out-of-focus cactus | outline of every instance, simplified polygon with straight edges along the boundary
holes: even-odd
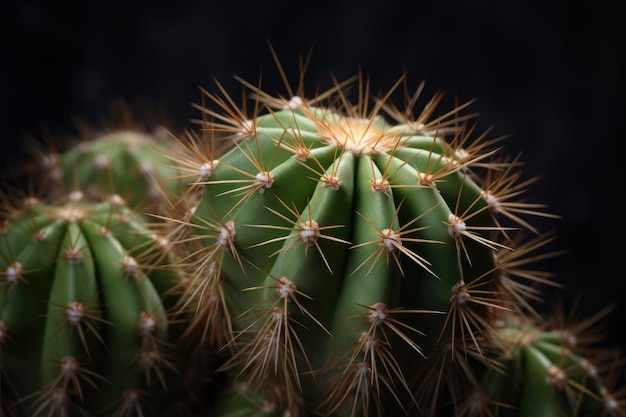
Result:
[[[527,216],[547,216],[540,206],[523,200],[528,181],[521,180],[518,160],[501,156],[486,133],[475,136],[470,116],[461,115],[467,104],[437,117],[435,110],[443,95],[436,94],[416,116],[413,112],[420,89],[409,97],[406,110],[394,107],[388,100],[394,90],[371,101],[368,81],[357,79],[358,102],[349,101],[347,90],[353,80],[340,84],[311,100],[305,100],[301,91],[285,99],[273,97],[244,81],[256,99],[251,115],[239,109],[223,88],[224,96],[207,94],[221,110],[200,106],[206,116],[202,130],[213,138],[232,141],[232,149],[220,156],[212,154],[199,157],[190,182],[202,196],[191,202],[188,218],[177,220],[189,233],[178,239],[186,252],[184,263],[193,273],[185,288],[179,309],[190,316],[189,336],[230,353],[222,369],[275,403],[283,403],[295,416],[307,409],[331,415],[390,415],[420,409],[433,411],[437,401],[419,395],[410,379],[429,358],[440,358],[440,366],[446,366],[450,357],[438,354],[447,347],[471,346],[481,356],[481,339],[494,333],[494,312],[519,309],[517,299],[523,298],[520,287],[502,284],[498,272],[504,268],[496,258],[497,251],[516,251],[511,231],[518,228],[535,231]],[[420,383],[444,385],[455,381],[431,379]]]
[[[43,203],[33,198],[3,208],[3,219],[0,236],[0,360],[2,404],[22,411],[17,415],[42,416],[106,415],[135,416],[161,415],[168,403],[167,390],[172,384],[181,361],[174,355],[175,350],[171,343],[175,336],[165,310],[173,301],[165,296],[179,279],[177,271],[161,267],[171,263],[167,242],[149,228],[144,217],[128,209],[122,199],[115,195],[97,203],[86,200],[82,193],[74,192],[62,202]]]
[[[50,155],[48,174],[52,181],[51,190],[57,193],[61,190],[69,191],[76,190],[84,190],[91,199],[102,199],[111,194],[118,194],[126,200],[129,207],[139,212],[159,213],[165,198],[175,198],[180,192],[180,183],[177,177],[179,173],[166,156],[174,142],[167,139],[135,130],[118,130],[104,133],[92,139],[83,141],[56,155]]]
[[[84,123],[80,123],[75,134],[44,134],[42,139],[31,139],[27,149],[33,160],[24,165],[32,167],[26,170],[29,176],[35,176],[46,190],[48,198],[58,198],[75,190],[81,190],[92,200],[104,199],[113,194],[120,195],[130,208],[138,212],[160,213],[170,199],[175,199],[181,192],[178,169],[166,155],[177,145],[168,129],[175,129],[167,125],[165,116],[140,116],[140,112],[123,102],[117,101],[111,107],[110,121],[102,122],[102,127],[97,129]],[[142,113],[148,113],[148,106],[144,104]]]
[[[494,346],[494,366],[487,368],[483,374],[476,368],[475,389],[458,394],[467,396],[461,408],[466,416],[485,416],[520,417],[541,415],[547,417],[580,416],[614,417],[626,415],[626,405],[610,385],[611,375],[623,369],[620,352],[603,348],[594,348],[585,341],[584,331],[588,331],[594,317],[572,326],[555,326],[549,322],[535,323],[524,316],[507,316],[498,326],[498,346]]]

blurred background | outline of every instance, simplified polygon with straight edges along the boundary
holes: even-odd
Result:
[[[620,207],[626,185],[623,164],[625,70],[624,23],[616,2],[570,0],[566,1],[478,0],[447,2],[345,0],[305,2],[281,1],[119,1],[111,0],[59,1],[3,0],[0,48],[0,124],[3,128],[1,153],[6,165],[16,167],[23,152],[24,138],[30,135],[40,139],[48,129],[58,135],[75,132],[75,118],[95,124],[108,115],[112,98],[148,103],[163,110],[170,126],[184,127],[199,113],[189,104],[200,102],[199,86],[216,93],[214,77],[237,97],[240,88],[233,74],[255,83],[262,72],[265,91],[286,93],[268,47],[270,41],[294,85],[298,80],[298,57],[313,53],[306,77],[309,94],[332,85],[331,74],[341,81],[361,71],[371,76],[372,91],[389,89],[405,70],[412,89],[426,81],[425,98],[442,89],[447,93],[439,111],[445,112],[457,101],[477,100],[470,109],[479,113],[484,128],[494,125],[491,136],[510,135],[503,144],[511,156],[523,151],[525,177],[542,177],[527,191],[533,202],[545,203],[549,212],[563,216],[562,220],[538,222],[542,230],[557,229],[556,249],[567,249],[569,253],[546,263],[569,289],[563,295],[569,303],[578,293],[584,295],[578,314],[586,317],[613,303],[618,308],[605,320],[611,343],[626,346],[626,276],[622,262],[624,242],[620,233],[623,218]]]

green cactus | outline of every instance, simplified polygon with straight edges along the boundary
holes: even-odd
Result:
[[[104,199],[113,194],[120,195],[131,209],[158,215],[171,200],[177,198],[181,192],[180,171],[166,155],[175,151],[176,143],[171,132],[178,129],[165,113],[152,110],[152,103],[143,103],[137,107],[119,99],[111,101],[108,118],[102,120],[97,127],[85,121],[78,121],[75,133],[65,132],[61,134],[44,131],[41,138],[31,138],[27,142],[26,150],[30,157],[21,167],[11,166],[12,176],[27,174],[26,182],[35,180],[47,192],[46,197],[51,199],[60,198],[75,190],[80,190],[93,200]]]
[[[119,129],[104,132],[90,139],[84,140],[59,153],[46,154],[46,158],[42,158],[52,198],[74,190],[84,190],[91,199],[102,199],[111,194],[121,195],[132,209],[141,212],[159,213],[163,209],[164,199],[176,197],[180,192],[180,183],[176,167],[172,166],[166,155],[174,143],[166,136],[161,137],[155,134],[144,133],[136,129]]]
[[[199,156],[190,187],[199,190],[187,204],[190,218],[174,220],[187,229],[177,237],[185,251],[184,263],[192,272],[179,309],[191,319],[188,336],[228,352],[222,370],[232,372],[237,380],[297,413],[306,409],[331,415],[380,415],[393,412],[408,413],[432,401],[417,394],[410,380],[428,358],[440,356],[445,364],[449,357],[436,354],[447,346],[471,346],[481,355],[481,338],[493,332],[493,312],[519,308],[515,301],[527,294],[514,285],[502,285],[495,256],[498,250],[514,252],[512,231],[519,228],[536,232],[527,216],[552,216],[542,211],[542,206],[523,201],[523,194],[530,181],[521,181],[518,160],[500,156],[487,132],[474,138],[475,125],[470,124],[471,115],[461,115],[469,102],[441,116],[433,117],[442,95],[436,94],[416,117],[412,112],[421,88],[409,98],[406,112],[393,106],[389,99],[404,77],[386,94],[370,100],[369,83],[358,77],[358,101],[352,104],[346,92],[354,78],[308,101],[289,91],[291,99],[275,98],[244,81],[256,99],[251,116],[240,110],[220,85],[224,97],[206,93],[222,111],[200,106],[205,116],[202,129],[211,140],[232,141],[232,150]],[[200,149],[194,139],[187,148]],[[217,145],[202,145],[215,152]]]
[[[25,199],[23,204],[4,207],[0,244],[0,368],[2,374],[2,405],[22,410],[19,415],[69,416],[73,415],[148,416],[153,411],[161,413],[166,391],[181,364],[171,343],[177,337],[165,311],[174,303],[166,295],[178,282],[178,271],[160,267],[171,262],[167,242],[149,228],[144,217],[129,210],[119,196],[111,196],[101,202],[89,202],[81,192],[73,192],[63,202],[43,203],[33,198]]]
[[[423,84],[410,93],[404,75],[387,93],[374,95],[361,74],[306,100],[301,79],[296,93],[287,85],[288,98],[271,96],[259,87],[240,79],[255,103],[251,113],[237,104],[219,83],[220,95],[202,91],[219,109],[200,104],[202,128],[166,142],[133,129],[113,130],[57,155],[40,152],[47,200],[2,196],[0,232],[0,416],[47,416],[102,415],[116,417],[207,415],[218,417],[253,416],[261,417],[323,415],[332,417],[407,416],[626,416],[623,395],[597,365],[603,356],[581,348],[581,335],[546,321],[534,306],[544,300],[543,285],[560,286],[550,273],[529,266],[561,252],[540,253],[555,237],[536,228],[532,217],[556,218],[525,198],[526,188],[536,179],[524,180],[519,159],[504,155],[488,131],[478,134],[466,102],[441,115],[435,112],[444,95],[437,93],[415,114]],[[396,107],[390,99],[403,87],[406,109]],[[619,358],[607,366],[622,369]],[[347,94],[356,86],[356,103]],[[138,212],[150,212],[152,223]]]
[[[619,352],[612,352],[605,348],[592,348],[585,343],[585,336],[577,331],[587,330],[596,318],[587,319],[577,326],[554,326],[545,322],[540,325],[522,316],[512,315],[505,318],[498,328],[500,346],[495,349],[497,366],[489,368],[475,379],[476,387],[467,397],[464,406],[468,416],[481,416],[520,417],[541,415],[547,417],[580,416],[614,417],[626,415],[626,408],[623,402],[608,383],[610,372],[623,369]]]

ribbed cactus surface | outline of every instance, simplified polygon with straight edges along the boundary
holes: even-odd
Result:
[[[5,212],[0,235],[0,354],[3,406],[13,407],[28,416],[112,415],[120,416],[151,415],[162,404],[169,377],[174,374],[179,361],[171,353],[172,330],[166,315],[165,294],[176,284],[177,274],[159,266],[167,264],[166,242],[150,229],[142,216],[129,210],[118,195],[97,203],[87,201],[81,193],[75,192],[63,201],[48,204],[30,198]]]
[[[478,338],[491,329],[491,312],[515,307],[509,297],[494,289],[495,255],[498,250],[515,251],[507,245],[511,226],[532,229],[524,215],[542,215],[538,206],[521,201],[526,183],[520,182],[517,162],[498,155],[486,134],[473,137],[474,127],[461,112],[465,105],[439,117],[432,116],[442,96],[437,94],[415,118],[411,110],[401,111],[388,103],[389,94],[370,101],[367,82],[358,80],[359,102],[350,103],[343,83],[314,100],[273,98],[256,88],[252,92],[260,99],[251,118],[236,109],[230,97],[211,96],[221,109],[203,109],[212,118],[202,128],[209,136],[234,142],[231,150],[215,160],[211,154],[197,161],[196,187],[202,193],[190,216],[191,235],[181,240],[187,250],[186,262],[194,272],[181,307],[192,316],[191,334],[232,353],[223,366],[252,388],[287,404],[292,412],[307,409],[334,415],[374,415],[418,409],[428,400],[417,395],[411,378],[422,362],[443,346],[468,343],[480,350]],[[415,105],[415,95],[407,105]]]

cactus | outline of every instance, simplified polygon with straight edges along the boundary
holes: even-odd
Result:
[[[223,96],[206,93],[220,110],[198,105],[204,114],[202,130],[210,136],[206,141],[232,141],[232,149],[219,153],[217,145],[201,145],[213,152],[198,158],[189,188],[198,190],[184,206],[191,207],[187,218],[173,220],[187,229],[177,238],[185,252],[183,264],[193,273],[186,283],[178,310],[190,318],[189,336],[197,343],[211,345],[227,353],[221,371],[232,373],[235,380],[261,393],[272,403],[283,404],[296,416],[307,410],[337,416],[408,414],[415,410],[433,413],[437,406],[432,397],[419,395],[411,377],[426,363],[437,357],[443,367],[450,357],[438,353],[450,347],[472,349],[482,356],[481,340],[495,333],[493,322],[500,311],[523,309],[516,301],[528,295],[524,286],[503,285],[497,251],[515,252],[513,230],[522,229],[537,233],[528,216],[557,217],[543,212],[543,206],[522,200],[526,187],[534,180],[522,181],[518,159],[502,156],[487,132],[476,136],[472,116],[462,114],[468,102],[439,117],[433,116],[443,94],[436,94],[417,116],[412,113],[422,87],[410,95],[405,85],[407,111],[391,105],[390,96],[406,80],[403,76],[389,92],[370,101],[369,83],[359,76],[336,86],[308,101],[301,90],[287,98],[275,97],[242,80],[255,98],[255,107],[249,115],[219,86]],[[349,101],[347,89],[356,81],[357,103]],[[452,374],[449,381],[420,381],[423,385],[454,383]],[[198,151],[196,140],[185,146]]]
[[[49,175],[52,180],[62,182],[63,186],[52,187],[57,193],[60,191],[85,190],[91,199],[102,199],[111,194],[121,195],[127,202],[128,206],[136,211],[158,213],[162,208],[163,199],[167,197],[174,198],[179,192],[178,171],[170,165],[165,154],[169,151],[170,141],[135,130],[116,130],[102,134],[90,140],[84,141],[60,153],[49,166]]]
[[[626,416],[623,390],[615,389],[603,366],[622,370],[620,357],[585,350],[579,332],[546,321],[534,306],[544,300],[543,286],[562,286],[551,274],[530,266],[562,252],[542,252],[555,238],[534,225],[536,218],[557,218],[526,198],[526,190],[536,179],[523,179],[520,158],[506,156],[488,130],[480,133],[466,102],[441,115],[435,112],[444,95],[438,92],[416,113],[423,84],[412,94],[403,75],[386,93],[372,95],[369,82],[360,74],[306,100],[301,77],[297,92],[286,83],[288,96],[274,96],[239,78],[254,101],[252,111],[238,104],[218,82],[219,95],[203,91],[201,128],[165,143],[135,130],[113,130],[59,154],[40,153],[48,200],[5,198],[0,218],[0,415],[67,416],[79,415],[133,416],[208,415],[219,417],[327,415],[333,417],[406,416],[524,416],[539,412],[546,416]],[[391,98],[402,89],[407,102],[396,108]],[[357,91],[357,101],[349,99],[351,88]],[[151,224],[138,211],[150,212]],[[218,108],[206,106],[205,96]]]
[[[464,403],[467,416],[494,415],[505,417],[542,415],[547,417],[580,416],[616,417],[626,415],[626,406],[609,382],[613,379],[610,374],[623,369],[619,351],[612,351],[606,348],[594,348],[590,342],[597,341],[597,337],[584,334],[601,316],[602,312],[596,316],[580,322],[576,325],[557,326],[549,322],[536,323],[524,316],[509,315],[498,325],[499,345],[494,351],[499,355],[495,357],[497,365],[486,369],[482,375],[476,371],[475,389],[471,390]]]
[[[164,116],[157,119],[161,123],[149,122],[140,122],[139,112],[123,102],[115,102],[111,109],[111,121],[103,123],[103,127],[97,129],[79,125],[75,138],[68,134],[58,135],[47,134],[43,137],[52,143],[46,146],[34,139],[28,142],[28,152],[34,161],[29,161],[30,169],[26,169],[27,174],[31,176],[35,175],[48,191],[48,198],[59,198],[75,190],[84,191],[91,200],[105,199],[112,194],[120,195],[131,209],[139,212],[160,213],[169,199],[175,198],[181,193],[178,169],[166,155],[176,143],[163,125]],[[147,112],[147,105],[142,109]]]
[[[167,242],[149,228],[144,217],[129,210],[119,196],[113,195],[101,202],[88,201],[81,192],[74,192],[62,201],[42,202],[34,198],[26,198],[22,204],[11,203],[4,207],[0,246],[0,368],[2,379],[2,406],[13,407],[26,415],[65,416],[76,415],[147,416],[167,404],[165,393],[177,373],[180,360],[172,342],[176,337],[176,331],[169,322],[166,310],[173,304],[166,295],[178,281],[178,272],[161,267],[170,263]]]

